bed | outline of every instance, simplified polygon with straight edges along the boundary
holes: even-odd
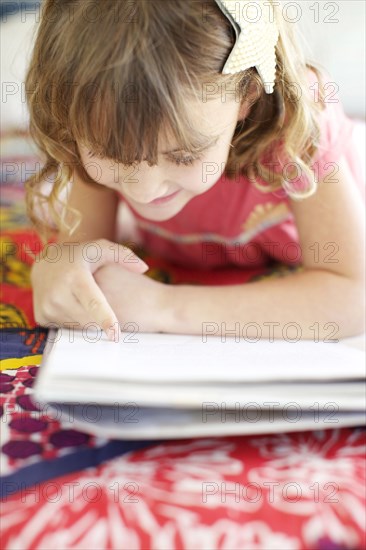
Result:
[[[31,228],[25,213],[23,180],[39,160],[26,131],[5,132],[1,137],[3,155],[1,193],[2,201],[1,270],[2,274],[1,339],[1,450],[2,532],[1,547],[5,550],[48,549],[143,549],[174,550],[315,549],[320,550],[365,548],[365,431],[363,427],[338,429],[336,425],[326,430],[250,436],[149,441],[122,441],[99,438],[77,431],[71,421],[61,422],[54,412],[44,407],[39,409],[32,400],[32,387],[38,372],[48,330],[35,325],[29,275],[34,253],[40,250],[40,240]],[[148,275],[169,284],[214,284],[245,283],[262,278],[289,276],[291,269],[281,264],[272,265],[264,271],[243,272],[229,269],[211,273],[185,270],[164,263],[142,251],[142,256],[150,266]]]

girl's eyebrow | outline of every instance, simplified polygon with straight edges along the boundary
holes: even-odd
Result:
[[[204,144],[194,149],[194,151],[195,152],[201,152],[206,150],[215,145],[220,137],[221,136],[214,136],[210,138],[209,139],[206,144]],[[177,153],[186,152],[184,149],[178,149],[180,148],[162,152],[161,154],[165,154],[164,155]],[[193,151],[189,151],[192,152],[193,152]]]

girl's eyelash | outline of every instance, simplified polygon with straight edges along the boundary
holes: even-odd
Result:
[[[191,165],[195,162],[201,159],[203,155],[201,154],[194,157],[174,158],[170,159],[177,165],[182,165],[182,164],[186,166]],[[89,158],[90,157],[96,156],[96,154],[89,150],[87,154]]]
[[[88,157],[94,157],[98,156],[97,154],[92,152],[93,151],[89,151],[87,154]],[[100,154],[99,153],[99,158],[103,159],[104,158],[106,157],[104,156]]]
[[[191,165],[196,161],[200,160],[202,157],[202,155],[197,155],[199,156],[191,157],[187,157],[179,159],[180,158],[173,158],[172,161],[177,165],[182,165],[182,164],[186,166]]]

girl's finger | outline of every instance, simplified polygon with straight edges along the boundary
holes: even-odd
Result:
[[[94,322],[100,326],[106,333],[109,339],[114,340],[118,340],[118,320],[114,312],[103,293],[95,281],[91,273],[85,272],[80,276],[78,281],[74,285],[73,293],[75,297],[82,306],[85,317],[90,321],[87,322]]]
[[[130,271],[140,273],[146,272],[150,267],[126,246],[103,239],[101,239],[91,244],[97,247],[97,253],[96,260],[90,264],[91,273],[93,273],[102,266],[111,263],[117,263],[123,266]]]

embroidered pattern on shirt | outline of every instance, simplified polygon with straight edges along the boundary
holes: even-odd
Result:
[[[286,203],[283,202],[276,204],[268,202],[264,204],[257,204],[252,211],[246,220],[241,226],[245,230],[234,237],[226,237],[216,233],[196,233],[178,234],[144,220],[137,219],[137,225],[144,230],[167,240],[183,244],[195,244],[205,242],[213,242],[227,245],[246,244],[259,234],[269,228],[277,225],[287,220],[292,215]]]

